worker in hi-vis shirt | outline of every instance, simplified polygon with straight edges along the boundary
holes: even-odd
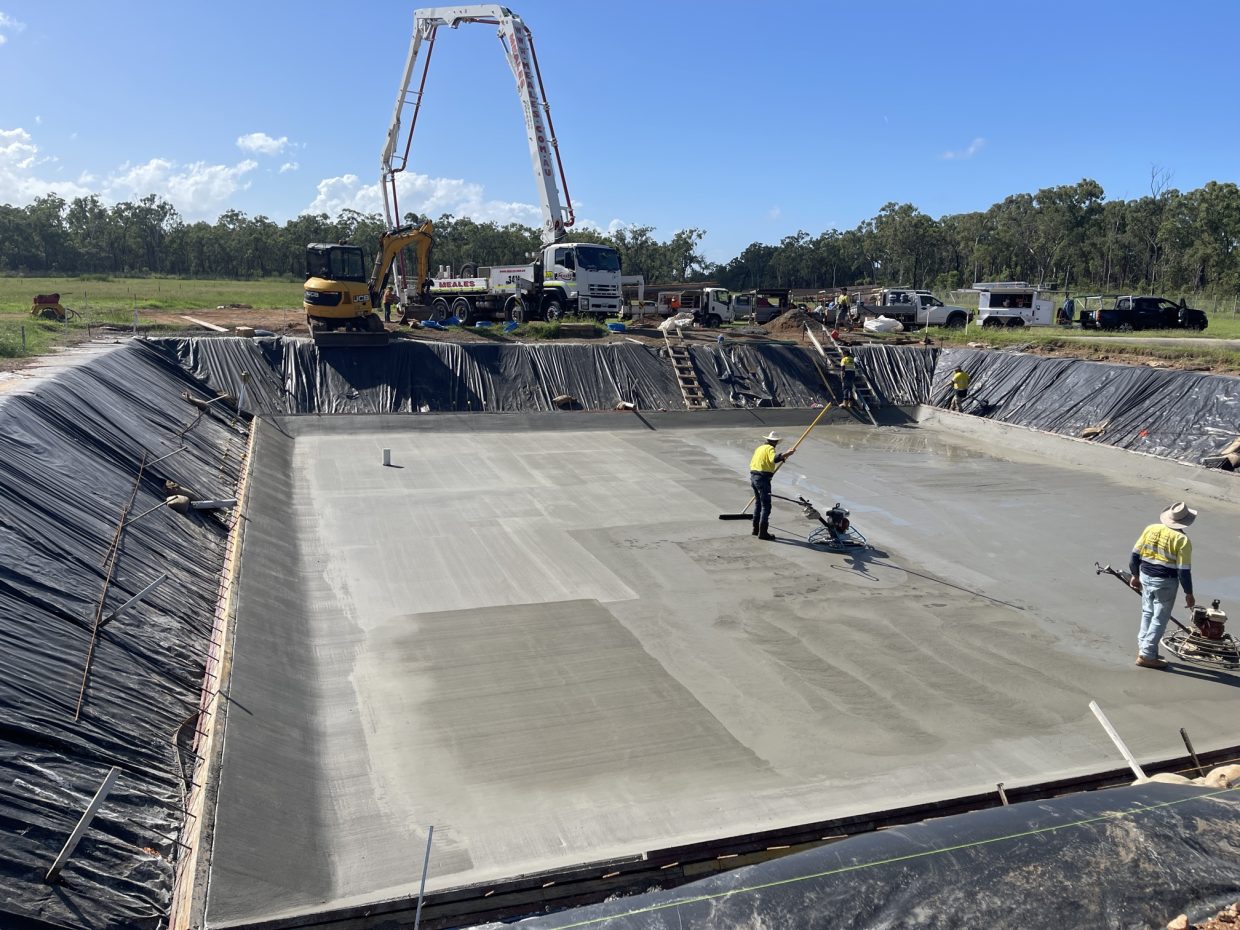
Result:
[[[1142,618],[1139,632],[1136,665],[1145,668],[1165,669],[1169,663],[1158,655],[1158,647],[1169,621],[1178,587],[1183,586],[1188,609],[1195,606],[1191,574],[1192,543],[1183,531],[1195,520],[1197,513],[1181,501],[1172,504],[1159,515],[1159,522],[1146,527],[1136,542],[1130,559],[1131,587],[1142,595]]]
[[[772,480],[776,465],[785,461],[793,454],[793,450],[778,454],[775,449],[781,438],[772,430],[753,454],[750,465],[750,478],[755,498],[752,534],[763,540],[775,540],[774,536],[769,533],[768,527],[771,510]]]

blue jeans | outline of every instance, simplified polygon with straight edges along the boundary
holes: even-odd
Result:
[[[772,504],[772,485],[773,473],[757,472],[751,472],[751,485],[755,498],[753,521],[755,525],[764,526],[769,522]]]
[[[1178,577],[1151,577],[1142,572],[1139,577],[1142,588],[1141,594],[1142,604],[1142,619],[1138,639],[1139,655],[1150,659],[1158,657],[1159,644],[1168,624],[1178,589]]]

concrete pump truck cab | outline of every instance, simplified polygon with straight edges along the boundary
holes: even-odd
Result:
[[[604,318],[617,315],[622,304],[620,255],[611,246],[565,241],[575,219],[531,33],[520,17],[499,4],[417,9],[411,41],[381,159],[381,182],[386,227],[370,275],[360,246],[315,244],[308,247],[304,307],[316,344],[386,344],[386,332],[376,312],[380,294],[391,284],[404,319],[429,319],[441,322],[453,316],[463,323],[499,318],[520,322],[579,314]],[[417,117],[426,97],[426,76],[438,28],[454,28],[467,23],[495,26],[516,84],[542,216],[542,249],[529,264],[481,266],[471,261],[457,272],[445,266],[435,278],[429,275],[433,237],[431,224],[401,226],[397,179],[411,162]],[[423,42],[427,45],[416,90],[410,91]],[[412,245],[415,255],[407,261],[404,247]]]

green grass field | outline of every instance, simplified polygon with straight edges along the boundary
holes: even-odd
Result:
[[[100,319],[131,313],[133,309],[174,311],[206,309],[233,303],[248,304],[258,309],[300,308],[302,299],[302,281],[289,279],[267,279],[251,281],[214,280],[188,280],[169,278],[110,278],[92,276],[72,278],[0,277],[0,313],[29,312],[33,295],[41,293],[59,293],[63,304],[89,317]]]
[[[75,331],[99,324],[125,325],[133,321],[133,311],[195,311],[230,304],[247,304],[257,309],[300,308],[302,297],[301,281],[289,279],[269,279],[249,281],[160,278],[110,278],[102,276],[77,277],[0,277],[0,358],[41,355],[72,339]],[[78,313],[67,326],[32,318],[29,314],[34,294],[60,293],[62,304]]]
[[[190,312],[230,304],[244,304],[263,310],[301,307],[301,280],[269,279],[248,281],[84,276],[80,277],[0,277],[0,359],[40,355],[84,335],[89,325],[110,324],[124,326],[133,322],[133,311]],[[962,331],[931,329],[932,337],[944,344],[979,342],[998,347],[1010,347],[1032,343],[1073,347],[1076,355],[1084,351],[1117,352],[1163,359],[1182,364],[1202,364],[1240,371],[1240,352],[1225,346],[1122,346],[1108,341],[1118,336],[1223,339],[1240,339],[1240,318],[1223,306],[1209,315],[1209,328],[1202,334],[1177,330],[1121,334],[1053,327],[1006,330],[983,330],[974,326]],[[30,317],[29,312],[34,294],[59,292],[62,304],[79,313],[67,326]],[[512,335],[516,338],[556,338],[558,326],[544,324],[529,324]],[[1089,337],[1087,343],[1063,339],[1065,335]],[[143,322],[143,329],[150,332],[150,322]]]

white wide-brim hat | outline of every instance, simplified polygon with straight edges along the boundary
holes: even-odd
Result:
[[[1185,502],[1180,501],[1174,503],[1161,513],[1159,517],[1160,521],[1166,526],[1173,529],[1185,529],[1194,522],[1198,512],[1189,508]]]
[[[781,441],[781,437],[773,431],[771,431],[764,437],[765,441],[772,442],[777,442]]]

